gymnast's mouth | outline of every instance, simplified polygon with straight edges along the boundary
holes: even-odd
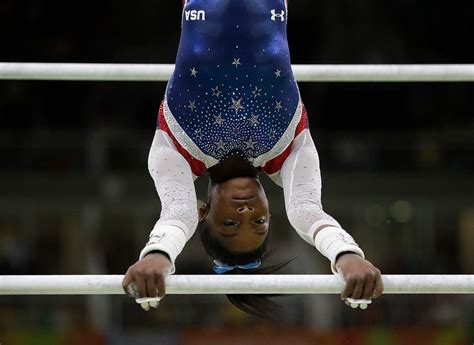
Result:
[[[232,200],[241,201],[246,201],[250,200],[254,198],[254,195],[234,195],[236,196],[232,196]]]

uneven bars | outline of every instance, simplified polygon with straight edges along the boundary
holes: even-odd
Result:
[[[318,65],[293,65],[293,69],[296,79],[301,82],[470,82],[474,81],[474,64],[425,64],[411,65],[405,64],[397,65]],[[91,81],[168,81],[174,69],[174,64],[92,64],[70,63],[16,63],[0,63],[0,79],[11,80],[48,80]]]
[[[261,294],[265,293],[274,294],[339,294],[345,285],[341,280],[332,275],[172,275],[167,278],[167,294],[174,294]],[[123,275],[38,275],[20,276],[5,275],[0,277],[0,295],[117,295],[124,294],[121,286]],[[474,294],[474,275],[383,275],[383,281],[385,288],[384,294]]]

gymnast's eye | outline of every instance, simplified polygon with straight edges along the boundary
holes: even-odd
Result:
[[[234,220],[226,219],[224,222],[224,226],[234,226],[238,224],[238,222]]]
[[[253,223],[259,225],[267,223],[265,222],[267,221],[263,218],[261,218],[254,220]]]

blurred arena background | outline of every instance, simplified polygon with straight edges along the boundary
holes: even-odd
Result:
[[[0,274],[123,274],[135,260],[159,214],[159,201],[145,163],[155,128],[157,111],[166,83],[0,81]],[[470,83],[303,83],[299,86],[310,115],[311,129],[321,156],[324,207],[352,233],[371,259],[385,274],[472,274],[474,266],[474,85]],[[0,341],[1,345],[60,344],[168,344],[172,345],[255,344],[264,343],[302,345],[311,344],[452,345],[471,344],[474,340],[474,296],[383,296],[365,311],[350,310],[335,295],[281,297],[284,313],[282,321],[270,322],[248,317],[231,306],[223,296],[167,296],[157,310],[146,313],[129,298],[117,296],[31,296],[0,296]],[[473,26],[474,2],[411,1],[383,2],[377,1],[291,0],[289,18],[289,36],[293,64],[474,63]],[[173,63],[179,38],[181,1],[85,2],[6,0],[0,1],[0,62]],[[305,274],[330,273],[327,261],[294,233],[285,218],[282,194],[266,180],[274,222],[271,246],[280,249],[279,256],[296,258],[286,272]],[[178,259],[178,273],[210,273],[210,263],[195,236]],[[207,183],[201,179],[198,184],[202,197]]]

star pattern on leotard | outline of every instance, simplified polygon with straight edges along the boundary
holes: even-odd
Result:
[[[220,115],[214,115],[214,120],[215,118],[214,124],[219,125],[217,126],[221,126],[225,121],[225,120],[222,116],[222,114],[218,114]]]
[[[283,102],[279,101],[275,101],[275,108],[278,112],[279,111],[283,108],[281,104]]]
[[[244,109],[243,105],[241,104],[242,100],[242,98],[235,100],[232,97],[232,105],[228,108],[235,110],[235,114],[237,115],[239,111],[240,110]]]
[[[260,165],[264,155],[283,151],[289,144],[297,124],[295,115],[299,105],[299,94],[289,60],[289,52],[287,46],[271,40],[271,35],[281,33],[268,32],[269,36],[255,38],[255,28],[249,18],[238,17],[229,12],[225,20],[233,24],[217,35],[209,35],[204,39],[196,33],[213,33],[208,23],[184,22],[183,31],[189,37],[181,42],[173,76],[168,84],[167,95],[169,114],[177,125],[169,128],[185,149],[194,157],[212,157],[218,161],[226,158],[230,152],[240,155],[250,162],[255,158],[260,157],[258,161]],[[181,141],[180,137],[187,137]]]
[[[202,130],[200,129],[196,129],[194,133],[196,138],[199,140],[202,140],[203,136]]]
[[[195,111],[197,109],[196,104],[195,106],[196,101],[191,101],[190,99],[189,104],[187,107],[188,108],[192,111],[191,112]]]
[[[234,60],[232,64],[233,66],[234,64],[236,69],[237,68],[241,65],[243,64],[240,62],[240,58],[234,58]]]
[[[238,136],[240,134],[241,130],[241,128],[237,126],[234,126],[231,131],[231,132],[234,136]]]
[[[262,89],[260,87],[260,89],[257,87],[254,88],[256,89],[252,91],[253,97],[255,98],[259,96],[261,96]]]
[[[222,91],[220,91],[218,86],[214,87],[216,88],[211,88],[212,92],[212,96],[216,96],[218,99],[222,93]]]
[[[196,69],[194,66],[191,70],[190,68],[191,76],[196,77],[197,77],[198,72],[199,73]]]
[[[214,142],[215,146],[216,144],[217,150],[224,150],[225,148],[225,143],[221,137],[218,142]]]
[[[244,142],[245,145],[247,149],[255,149],[255,145],[259,142],[252,140],[254,139],[250,138],[248,140]]]
[[[256,115],[252,113],[251,118],[248,119],[249,123],[250,122],[252,126],[255,126],[259,124],[260,123],[258,119],[259,117],[259,115]]]

